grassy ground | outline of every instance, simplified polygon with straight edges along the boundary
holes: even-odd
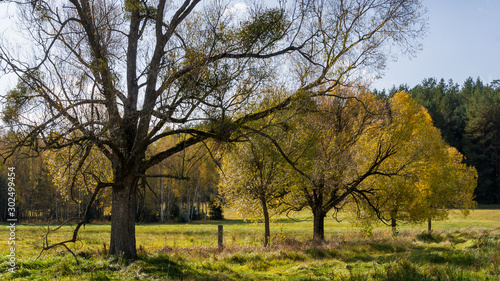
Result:
[[[155,224],[138,225],[136,229],[139,259],[135,261],[107,257],[106,253],[109,241],[110,226],[106,224],[87,225],[80,233],[81,241],[71,246],[81,265],[77,265],[72,255],[62,249],[50,250],[37,259],[42,243],[41,239],[48,226],[18,224],[16,231],[16,242],[17,268],[14,274],[7,272],[9,247],[7,243],[10,232],[7,227],[0,227],[0,250],[0,280],[212,280],[500,280],[500,209],[495,208],[478,208],[465,219],[457,212],[452,212],[449,221],[433,222],[433,235],[427,235],[422,225],[406,225],[401,227],[396,237],[387,227],[377,226],[374,230],[355,226],[346,220],[339,222],[329,218],[325,223],[327,243],[318,245],[311,241],[312,231],[312,220],[304,213],[298,215],[294,220],[283,218],[272,224],[272,244],[267,249],[261,246],[263,228],[261,224],[250,223],[234,218],[219,222],[166,225]],[[50,236],[50,243],[70,238],[72,228],[65,227]],[[224,251],[217,248],[217,224],[224,224]]]

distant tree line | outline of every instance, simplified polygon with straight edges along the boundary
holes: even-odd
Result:
[[[500,204],[500,80],[496,80],[489,84],[485,84],[479,79],[468,78],[461,87],[450,79],[447,83],[444,79],[427,78],[418,85],[412,88],[407,85],[400,85],[389,90],[375,91],[378,96],[385,97],[391,97],[396,93],[402,90],[411,93],[414,99],[426,108],[433,120],[435,126],[440,129],[443,139],[465,156],[467,164],[476,167],[478,174],[478,181],[475,193],[476,199],[479,204]]]
[[[16,190],[16,214],[18,219],[25,222],[60,222],[77,218],[82,218],[87,204],[91,195],[88,189],[90,179],[84,176],[94,177],[97,172],[88,167],[84,170],[85,175],[79,175],[73,180],[75,175],[74,166],[78,164],[78,159],[68,159],[69,151],[64,151],[58,154],[48,153],[29,157],[25,154],[19,153],[0,166],[0,221],[6,221],[8,217],[7,208],[8,189],[7,182],[8,167],[16,167],[16,177],[14,181]],[[200,146],[193,149],[188,149],[168,163],[164,163],[152,172],[161,173],[165,171],[190,180],[168,179],[157,177],[148,178],[141,183],[140,195],[137,199],[136,222],[164,222],[168,223],[189,222],[196,220],[217,219],[223,219],[222,209],[214,204],[217,194],[216,188],[218,180],[217,166],[207,153],[206,148]],[[111,199],[110,191],[101,194],[91,208],[87,220],[98,221],[110,221]],[[94,169],[104,173],[102,166],[102,159],[97,159]],[[3,134],[2,139],[5,144],[13,135]]]

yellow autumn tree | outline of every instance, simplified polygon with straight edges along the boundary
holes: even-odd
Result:
[[[83,208],[90,208],[89,204],[83,204],[83,201],[94,200],[98,202],[96,207],[100,209],[102,208],[105,215],[109,215],[111,211],[111,204],[109,204],[111,197],[110,192],[102,192],[98,195],[98,189],[105,188],[103,184],[111,182],[112,177],[111,170],[105,164],[108,160],[91,147],[84,147],[76,146],[69,146],[58,151],[48,151],[44,153],[44,162],[52,178],[53,184],[64,199],[74,201],[79,207],[79,215],[84,217],[86,210]]]
[[[434,127],[430,116],[425,109],[414,101],[408,93],[398,92],[389,101],[391,123],[383,130],[383,138],[396,145],[397,154],[384,163],[384,168],[400,167],[398,174],[391,177],[376,176],[363,183],[372,187],[374,191],[370,195],[370,204],[365,204],[356,211],[369,216],[375,215],[384,222],[390,223],[394,231],[398,221],[413,222],[429,221],[429,232],[431,219],[443,219],[447,217],[449,208],[461,208],[466,216],[469,209],[474,207],[473,193],[476,186],[477,173],[474,168],[463,163],[463,156],[455,149],[446,144],[442,138],[438,129]],[[367,134],[365,142],[370,145],[372,137]]]
[[[419,218],[414,220],[419,221],[427,219],[428,223],[428,232],[431,233],[431,221],[434,219],[443,219],[447,218],[449,208],[456,208],[461,210],[464,215],[468,215],[470,209],[475,207],[476,203],[473,199],[474,190],[477,183],[477,173],[475,169],[463,163],[464,157],[454,148],[443,143],[441,149],[435,153],[435,163],[430,163],[430,167],[422,173],[421,179],[416,183],[420,191],[418,200],[412,213],[412,217]]]
[[[224,155],[223,164],[223,172],[218,186],[219,195],[224,206],[228,209],[232,209],[240,216],[252,220],[264,220],[264,247],[268,246],[270,238],[270,218],[274,215],[280,213],[282,210],[283,197],[287,196],[289,190],[287,186],[288,182],[283,160],[270,143],[266,139],[253,136],[243,142],[238,144],[232,149]]]
[[[356,89],[347,87],[330,92],[328,97],[312,99],[302,107],[301,111],[291,119],[287,134],[281,136],[275,142],[283,147],[294,147],[287,156],[288,171],[291,189],[288,204],[291,211],[311,210],[313,217],[313,239],[317,241],[325,241],[325,217],[331,212],[336,212],[345,207],[346,203],[364,201],[368,199],[367,195],[372,193],[372,187],[362,183],[377,175],[388,176],[399,173],[400,168],[383,166],[385,162],[394,157],[397,151],[393,140],[388,140],[383,133],[385,127],[389,122],[384,104],[373,95],[362,88]]]

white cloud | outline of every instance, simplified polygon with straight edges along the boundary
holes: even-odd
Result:
[[[238,20],[245,19],[248,14],[249,6],[246,4],[242,2],[238,3],[237,3],[232,7],[226,10],[224,13],[234,19],[240,19]]]

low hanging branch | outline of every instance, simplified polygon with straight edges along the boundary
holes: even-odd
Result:
[[[69,219],[65,221],[56,228],[52,230],[48,229],[43,243],[43,247],[40,253],[37,258],[37,259],[41,256],[43,252],[57,247],[63,247],[71,253],[74,257],[78,265],[79,265],[78,259],[74,252],[67,246],[67,243],[75,243],[78,239],[78,233],[80,228],[84,225],[87,220],[88,215],[92,206],[98,195],[101,190],[105,188],[114,185],[111,183],[107,183],[99,182],[96,187],[88,203],[84,214],[77,224],[76,228],[74,229],[72,238],[68,240],[52,244],[49,245],[48,239],[49,233],[56,231],[73,219]]]

